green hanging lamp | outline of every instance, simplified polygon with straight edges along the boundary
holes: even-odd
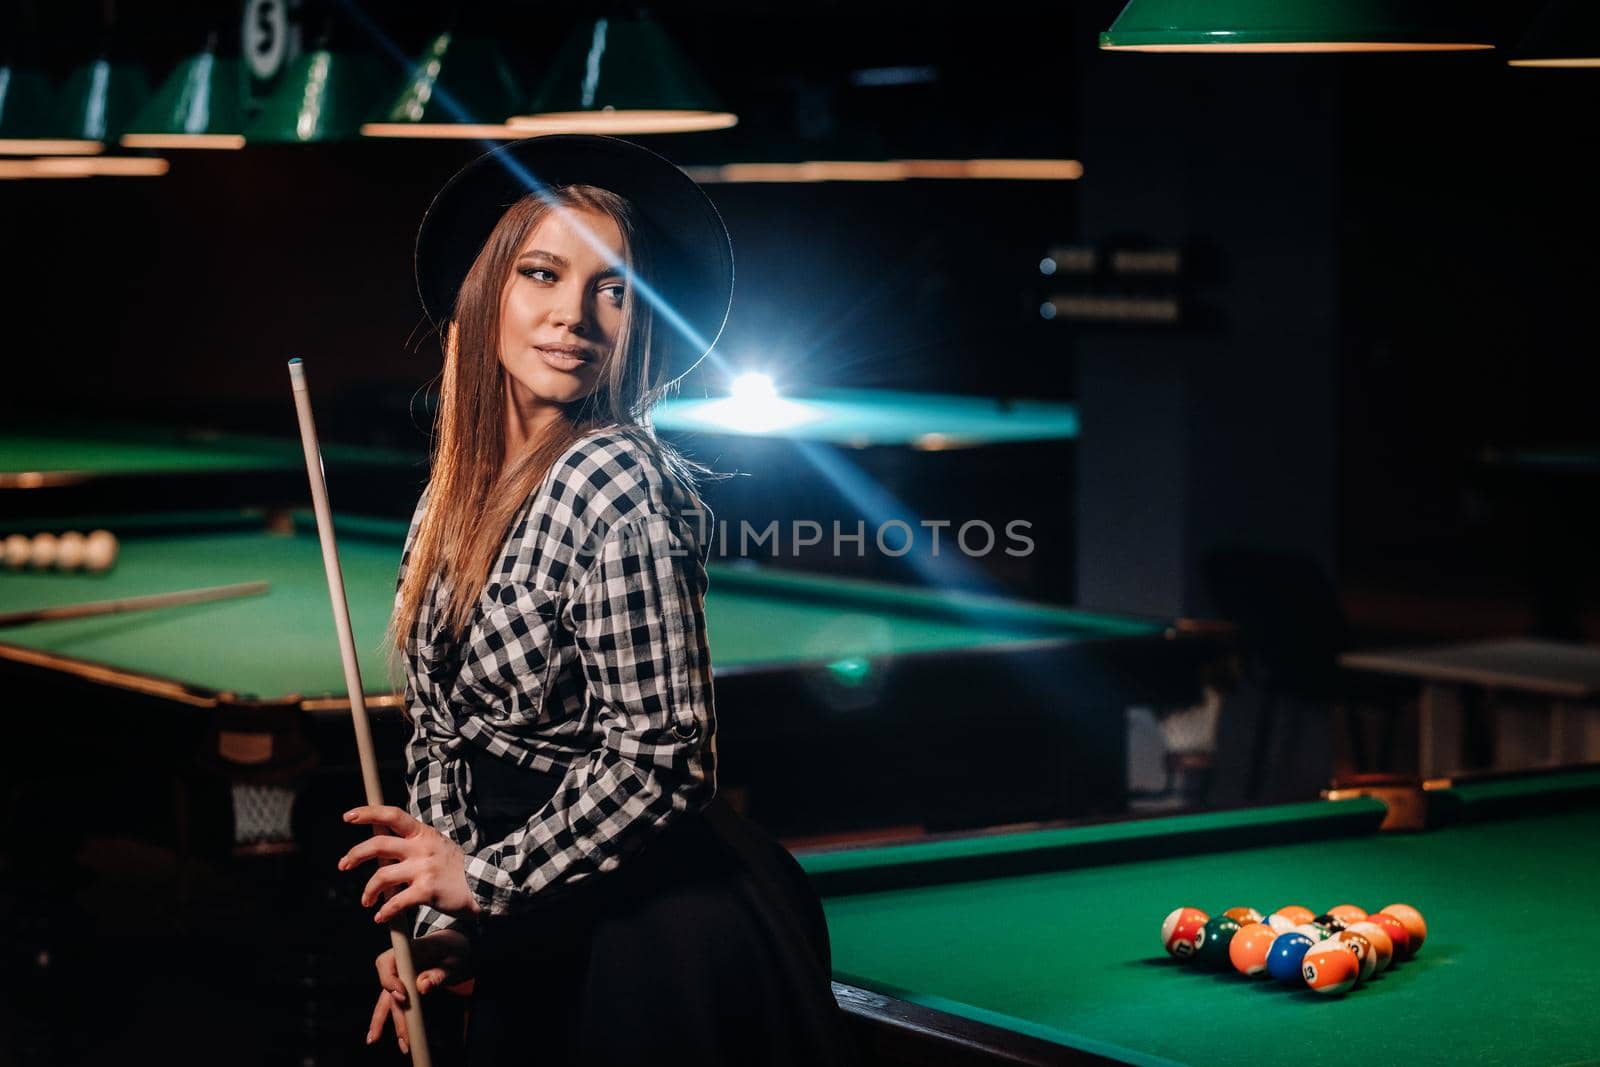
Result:
[[[1301,53],[1483,50],[1494,47],[1489,35],[1462,20],[1462,4],[1448,0],[1130,0],[1109,30],[1100,35],[1100,49],[1114,51],[1174,52]]]
[[[264,103],[260,112],[243,132],[247,143],[312,143],[357,139],[361,124],[372,112],[380,82],[376,58],[365,53],[335,52],[325,45],[293,59],[281,82]]]
[[[1600,68],[1600,5],[1591,0],[1553,0],[1539,15],[1508,62],[1510,66],[1543,68]]]
[[[736,125],[738,116],[726,110],[698,70],[655,22],[645,17],[629,18],[598,17],[583,24],[567,39],[528,110],[509,119],[509,124],[532,132],[561,131],[620,135],[718,130]]]
[[[373,120],[360,126],[363,135],[378,137],[511,139],[527,136],[532,131],[510,127],[502,121],[526,99],[498,44],[490,37],[444,32],[435,37],[417,60],[400,91]]]
[[[62,92],[62,102],[52,137],[77,145],[64,154],[88,154],[90,145],[102,146],[116,141],[143,104],[149,93],[148,83],[142,70],[132,63],[103,55],[77,68],[70,76]]]
[[[93,154],[103,150],[102,142],[60,138],[59,115],[48,79],[39,71],[12,62],[0,67],[0,155],[18,155]]]
[[[120,142],[124,147],[173,149],[238,149],[244,145],[243,72],[238,58],[218,56],[214,40],[202,51],[183,60],[129,125]]]

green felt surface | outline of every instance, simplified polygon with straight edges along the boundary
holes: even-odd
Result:
[[[272,583],[263,596],[102,617],[38,623],[0,629],[0,642],[58,654],[244,697],[317,696],[346,692],[320,550],[314,536],[270,534],[248,520],[219,526],[198,519],[191,532],[143,536],[135,525],[112,524],[124,534],[118,562],[108,574],[0,572],[0,612],[261,580]],[[399,683],[399,674],[389,675],[383,647],[401,541],[341,535],[340,558],[365,688],[372,693],[390,693]]]
[[[15,432],[0,434],[0,473],[40,472],[97,475],[176,474],[227,471],[304,470],[304,456],[299,439],[259,437],[116,427],[78,432]],[[414,465],[421,462],[422,456],[386,449],[323,443],[322,452],[327,463]]]
[[[909,445],[928,448],[1071,439],[1078,435],[1077,409],[1071,404],[918,393],[840,389],[818,391],[807,396],[754,404],[726,398],[680,398],[662,403],[653,415],[657,429],[670,432],[726,434],[820,441],[854,446]]]
[[[826,898],[836,978],[1069,1045],[1108,1051],[1129,1063],[1251,1064],[1285,1062],[1304,1064],[1577,1064],[1600,1059],[1593,1007],[1600,995],[1600,932],[1590,921],[1600,869],[1600,808],[1591,805],[1551,814],[1493,821],[1418,834],[1389,834],[1251,847],[1251,819],[1240,817],[1238,849]],[[1192,904],[1214,914],[1238,904],[1269,911],[1294,902],[1319,911],[1346,901],[1373,910],[1398,901],[1419,907],[1429,921],[1429,940],[1418,957],[1337,998],[1170,961],[1159,942],[1160,921],[1172,908]]]
[[[97,517],[95,521],[124,535],[116,568],[104,575],[0,571],[0,612],[257,580],[271,582],[271,592],[259,597],[89,619],[67,620],[0,628],[0,643],[44,651],[210,689],[260,698],[343,694],[344,686],[315,529],[302,524],[294,535],[266,533],[252,516],[195,514],[173,526],[173,516]],[[807,662],[849,674],[877,656],[1078,638],[1160,634],[1159,624],[986,597],[939,594],[865,582],[780,574],[738,567],[713,567],[706,609],[713,661],[718,670]],[[337,518],[342,568],[366,687],[372,693],[392,692],[399,675],[385,675],[387,657],[382,645],[405,527],[403,523]]]

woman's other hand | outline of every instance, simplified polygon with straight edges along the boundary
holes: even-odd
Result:
[[[413,963],[417,971],[418,994],[424,995],[441,986],[452,987],[471,979],[471,943],[465,935],[456,930],[446,929],[429,934],[412,942]],[[392,1018],[400,1051],[409,1054],[409,1037],[404,1014],[408,997],[399,976],[394,952],[391,948],[376,957],[375,965],[381,989],[365,1040],[371,1045],[381,1037],[387,1020]]]
[[[363,806],[344,813],[345,822],[383,826],[390,834],[373,836],[350,849],[338,863],[339,870],[350,870],[369,860],[386,861],[365,885],[360,902],[364,908],[383,900],[373,920],[381,924],[413,907],[425,904],[447,914],[458,916],[476,915],[483,910],[467,885],[464,853],[455,843],[401,809],[390,806]]]

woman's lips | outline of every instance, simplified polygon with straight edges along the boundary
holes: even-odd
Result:
[[[552,368],[565,372],[571,372],[584,365],[588,360],[583,356],[562,347],[549,348],[542,346],[535,346],[542,359]]]

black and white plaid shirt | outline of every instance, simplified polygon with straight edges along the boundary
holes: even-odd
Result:
[[[569,886],[618,866],[626,855],[679,815],[706,805],[715,791],[713,703],[703,604],[706,585],[703,506],[643,444],[615,430],[583,437],[561,457],[518,515],[460,642],[434,627],[446,597],[445,583],[435,576],[408,641],[406,703],[415,728],[407,750],[408,803],[411,813],[457,843],[466,854],[468,884],[486,914],[510,914],[544,890]],[[565,775],[550,803],[504,840],[482,841],[471,819],[468,745],[536,770]],[[418,911],[417,937],[462,921],[425,906]],[[419,502],[399,570],[402,581],[424,504]]]

